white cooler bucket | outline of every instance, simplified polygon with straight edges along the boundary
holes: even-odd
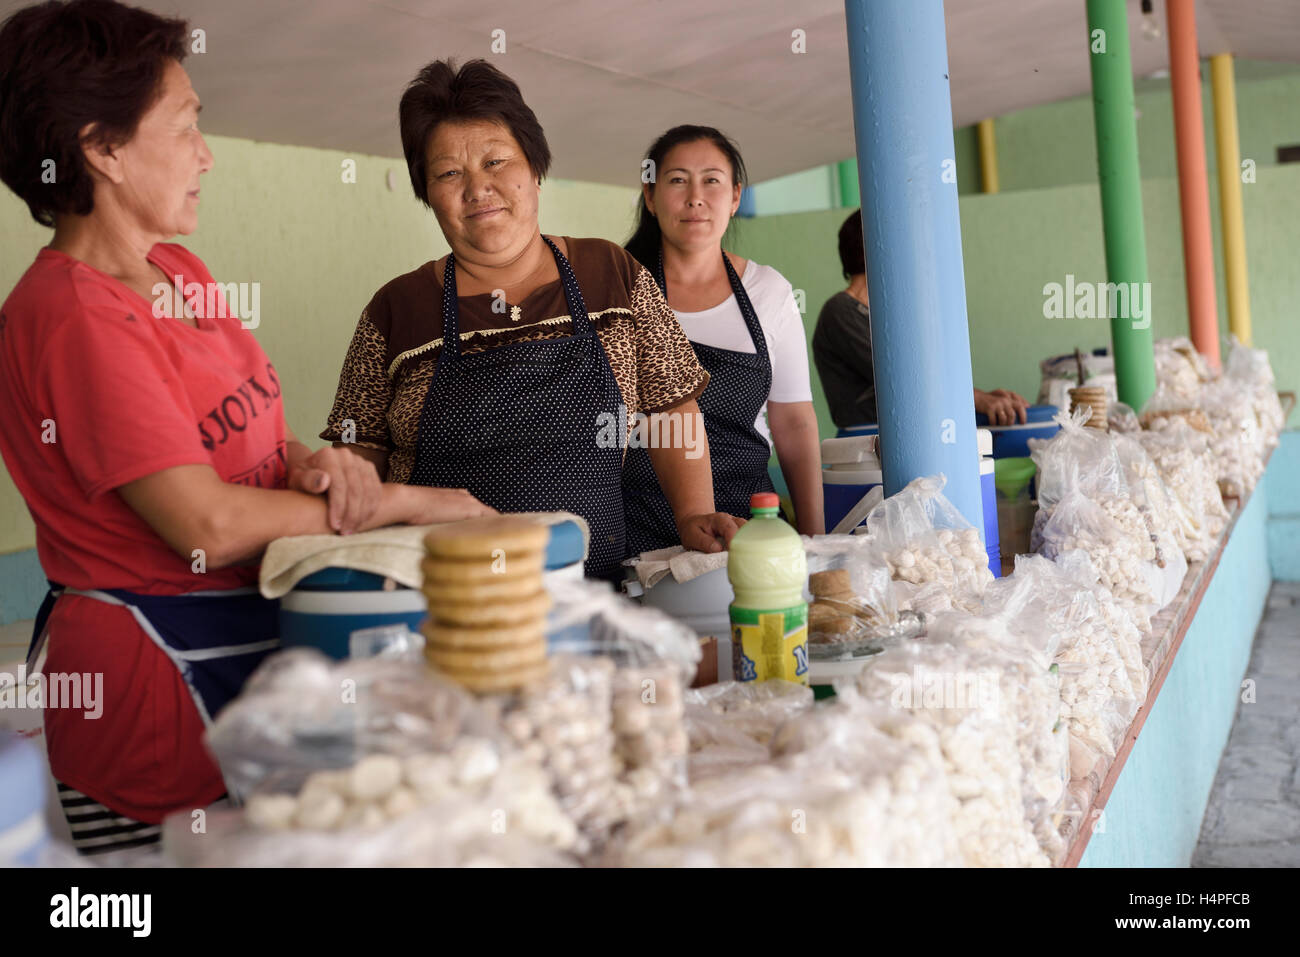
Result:
[[[726,566],[706,573],[684,583],[678,582],[670,574],[645,591],[635,579],[623,583],[625,592],[645,605],[656,608],[690,628],[700,636],[725,637],[730,635],[729,605],[734,599],[734,592],[728,579]]]

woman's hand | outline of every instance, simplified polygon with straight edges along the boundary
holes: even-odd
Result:
[[[391,486],[387,488],[398,489],[407,500],[401,521],[413,525],[435,524],[498,514],[495,509],[481,502],[465,489],[416,486]]]
[[[374,463],[347,449],[326,447],[292,462],[288,476],[288,489],[327,497],[327,520],[331,529],[343,535],[353,534],[367,525],[380,507],[382,484]]]
[[[746,520],[726,513],[715,512],[688,516],[678,521],[677,525],[681,543],[686,549],[710,553],[714,553],[724,550],[740,527],[745,524]]]
[[[1011,391],[1000,389],[988,393],[975,389],[975,412],[985,414],[988,418],[990,425],[1003,426],[1015,424],[1017,420],[1022,424],[1027,423],[1027,401],[1020,395]]]

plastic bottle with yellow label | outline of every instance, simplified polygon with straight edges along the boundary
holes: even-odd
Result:
[[[799,534],[779,516],[779,498],[773,493],[755,493],[751,498],[752,518],[735,534],[729,546],[728,577],[736,597],[729,607],[733,650],[733,675],[739,681],[785,680],[808,685],[807,606],[803,596],[807,577],[806,555]]]

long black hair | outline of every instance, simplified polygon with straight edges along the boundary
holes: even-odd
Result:
[[[651,146],[646,157],[651,163],[649,170],[656,179],[667,154],[678,145],[706,140],[712,143],[727,157],[732,169],[733,185],[746,186],[747,177],[743,160],[735,142],[716,128],[696,125],[680,125],[670,129],[659,137]],[[662,234],[658,220],[647,208],[643,192],[638,199],[638,215],[636,229],[624,248],[645,267],[653,270],[657,263],[661,248]],[[652,189],[655,179],[651,179]]]

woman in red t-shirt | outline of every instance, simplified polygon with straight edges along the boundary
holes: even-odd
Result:
[[[276,605],[256,594],[257,559],[270,541],[281,536],[359,531],[391,524],[445,521],[491,512],[464,490],[383,484],[370,462],[346,449],[309,450],[287,429],[276,371],[199,259],[167,238],[196,229],[200,178],[214,162],[196,123],[200,103],[181,64],[189,35],[188,24],[105,0],[77,0],[22,9],[0,26],[0,179],[27,203],[35,219],[55,232],[0,309],[0,452],[35,521],[38,556],[53,586],[43,610],[47,689],[58,676],[82,676],[80,706],[44,708],[50,761],[77,847],[88,852],[156,842],[164,815],[209,804],[226,791],[220,773],[200,743],[204,726],[276,643]]]

